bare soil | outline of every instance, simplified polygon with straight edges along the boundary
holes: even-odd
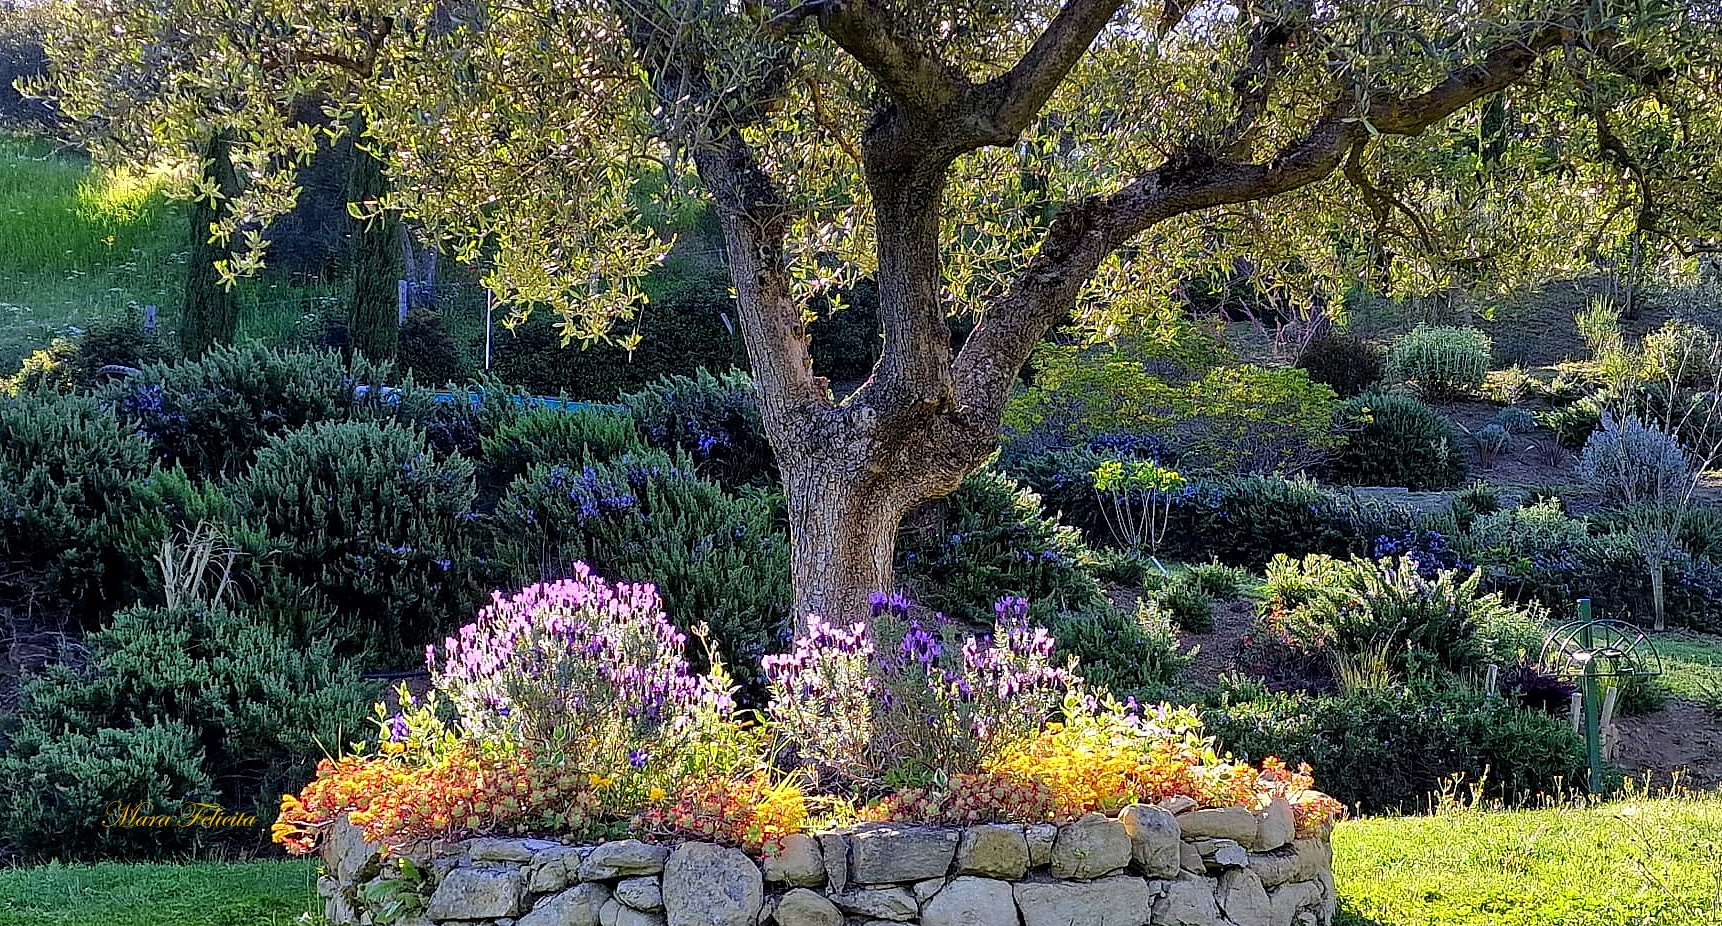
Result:
[[[1613,761],[1629,774],[1650,776],[1654,785],[1667,786],[1678,773],[1680,784],[1697,789],[1710,789],[1722,784],[1722,717],[1691,701],[1671,699],[1660,710],[1637,717],[1622,718],[1616,721],[1617,738]]]

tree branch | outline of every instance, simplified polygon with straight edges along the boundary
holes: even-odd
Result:
[[[1413,136],[1470,103],[1497,92],[1522,79],[1542,54],[1561,44],[1568,34],[1558,27],[1544,27],[1520,40],[1497,45],[1478,63],[1456,69],[1434,87],[1412,96],[1377,98],[1360,114],[1351,98],[1333,100],[1303,135],[1262,163],[1239,163],[1188,152],[1173,158],[1110,196],[1090,198],[1066,205],[1047,232],[1029,266],[1008,291],[987,308],[978,326],[952,364],[959,412],[995,427],[1017,371],[1054,320],[1074,306],[1077,295],[1106,257],[1152,225],[1177,216],[1217,206],[1264,199],[1320,181],[1333,173],[1353,146],[1367,142],[1371,133]]]
[[[1069,0],[1024,55],[1009,71],[979,87],[981,101],[993,100],[989,121],[1007,143],[1023,131],[1039,113],[1059,86],[1087,52],[1096,38],[1124,4],[1124,0]]]
[[[802,415],[829,403],[829,389],[812,371],[811,342],[790,289],[785,244],[790,215],[779,190],[738,135],[733,133],[694,150],[694,160],[703,182],[717,203],[739,305],[742,333],[760,395],[763,413],[778,422],[791,415]]]
[[[819,5],[818,20],[821,30],[879,81],[890,97],[916,121],[939,119],[971,84],[960,71],[932,55],[929,50],[904,41],[894,30],[893,19],[872,0],[829,0]]]

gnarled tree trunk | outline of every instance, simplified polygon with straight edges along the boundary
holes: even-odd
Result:
[[[772,106],[724,105],[692,153],[701,178],[717,204],[765,426],[782,472],[789,508],[796,610],[838,620],[859,618],[872,592],[891,590],[895,536],[902,517],[918,503],[950,492],[995,450],[1004,407],[1017,374],[1049,327],[1073,308],[1082,288],[1109,255],[1158,222],[1199,210],[1267,198],[1332,176],[1348,153],[1379,135],[1415,135],[1438,120],[1523,78],[1540,54],[1559,45],[1565,32],[1548,26],[1496,47],[1421,93],[1401,97],[1373,94],[1361,111],[1350,96],[1335,100],[1307,130],[1265,159],[1256,158],[1256,122],[1266,107],[1276,61],[1295,29],[1267,29],[1253,35],[1248,61],[1240,66],[1238,114],[1218,138],[1138,175],[1115,191],[1061,204],[1029,264],[1005,292],[983,306],[979,323],[954,356],[944,313],[945,264],[941,250],[941,198],[955,160],[982,147],[1014,145],[1122,5],[1118,0],[1066,0],[1028,51],[1009,70],[980,83],[921,47],[903,44],[891,13],[867,0],[793,6],[779,26],[805,16],[874,77],[887,102],[874,112],[859,148],[874,216],[883,349],[870,379],[840,403],[812,369],[811,344],[790,285],[785,239],[795,211],[744,135]],[[671,105],[689,95],[720,99],[732,92],[681,57],[647,15],[631,7],[623,13],[638,54]],[[761,72],[789,75],[794,66],[787,56]],[[1168,4],[1170,29],[1185,8]]]

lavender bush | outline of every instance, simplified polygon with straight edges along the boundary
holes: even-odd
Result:
[[[916,785],[939,777],[973,771],[1005,746],[1037,732],[1079,680],[1073,671],[1053,665],[1054,638],[1028,621],[1028,602],[1017,597],[997,601],[993,633],[953,641],[942,614],[927,624],[911,616],[912,604],[900,595],[873,596],[873,633],[864,622],[840,628],[811,615],[788,653],[763,660],[771,695],[769,712],[787,743],[793,744],[803,765],[818,777],[822,786],[852,788],[862,792],[881,785]]]
[[[436,686],[453,705],[463,730],[483,742],[527,749],[537,755],[578,757],[583,767],[625,776],[650,770],[669,771],[701,759],[702,748],[732,737],[734,704],[720,663],[705,677],[692,672],[684,655],[687,638],[665,616],[657,591],[650,584],[608,583],[582,563],[576,563],[568,579],[534,585],[508,597],[496,592],[490,605],[440,647],[427,647],[426,658]]]

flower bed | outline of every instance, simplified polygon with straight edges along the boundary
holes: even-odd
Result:
[[[901,922],[937,926],[1140,926],[1327,926],[1336,907],[1327,834],[1293,838],[1294,805],[1278,798],[1263,811],[1192,808],[1187,798],[1157,806],[1129,805],[1115,818],[1093,813],[1063,825],[982,824],[958,829],[875,823],[778,839],[760,859],[738,849],[699,841],[660,846],[629,839],[582,847],[548,840],[481,838],[437,845],[423,844],[384,859],[356,826],[342,822],[323,845],[325,914],[333,924],[388,923],[506,926],[839,926],[847,922]]]
[[[427,654],[436,690],[391,716],[379,705],[377,745],[325,762],[301,794],[284,796],[274,837],[297,854],[322,848],[330,865],[324,885],[332,920],[576,923],[756,923],[767,908],[766,881],[796,889],[770,900],[779,924],[841,922],[843,918],[940,923],[1017,922],[1106,923],[1219,923],[1326,921],[1333,898],[1326,833],[1340,806],[1312,788],[1310,773],[1269,759],[1257,767],[1220,757],[1192,712],[1120,703],[1084,682],[1076,665],[1053,665],[1054,642],[1019,598],[999,601],[992,633],[964,636],[941,618],[920,620],[901,597],[876,597],[872,621],[837,627],[810,616],[788,652],[762,661],[771,699],[757,710],[738,710],[722,664],[696,675],[683,654],[689,639],[668,621],[651,586],[606,583],[579,565],[570,579],[495,598],[474,623]],[[819,859],[796,878],[773,876],[789,859]],[[639,858],[613,870],[590,860],[623,851]],[[1021,861],[975,863],[976,844]],[[719,920],[713,897],[735,901]],[[676,875],[689,865],[708,876]]]

